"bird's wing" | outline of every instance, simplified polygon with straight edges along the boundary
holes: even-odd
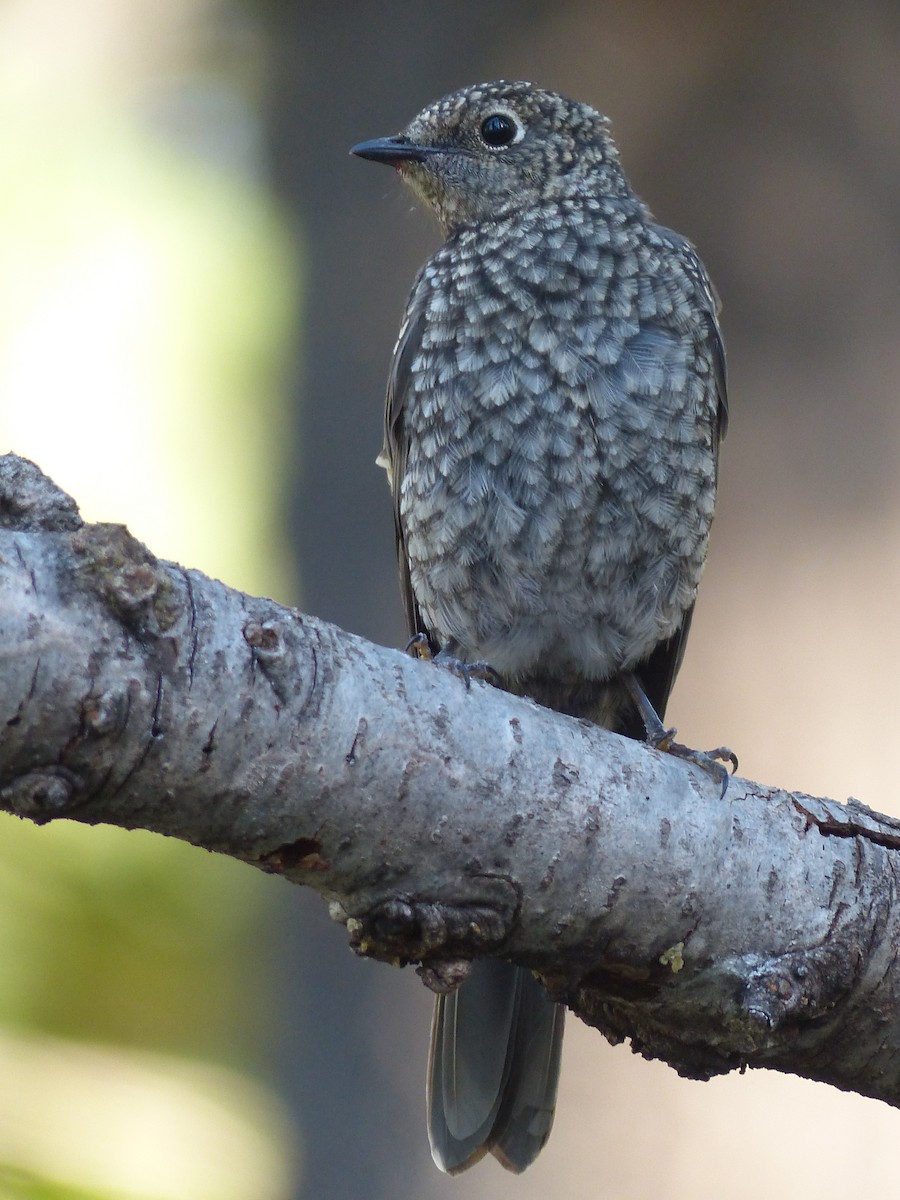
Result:
[[[386,394],[383,448],[377,462],[386,469],[392,497],[401,592],[409,635],[427,633],[411,585],[408,557],[400,512],[400,492],[406,469],[409,441],[405,420],[411,365],[420,348],[425,324],[425,311],[418,286],[421,274],[413,288],[394,349]]]
[[[715,423],[713,430],[713,445],[717,475],[720,444],[727,432],[728,416],[725,349],[718,319],[720,304],[713,285],[693,245],[685,238],[667,229],[658,229],[662,238],[678,256],[693,291],[692,306],[699,315],[694,334],[698,348],[706,347],[710,355],[716,396]],[[658,715],[663,719],[669,695],[682,662],[693,615],[693,605],[685,614],[679,627],[670,638],[656,646],[647,659],[636,667],[634,673]],[[641,740],[645,736],[643,721],[629,709],[622,732]]]
[[[670,231],[666,231],[671,245],[679,254],[687,275],[695,290],[695,300],[703,321],[697,335],[710,347],[717,398],[717,415],[718,423],[715,446],[717,460],[719,445],[727,433],[728,413],[725,348],[718,320],[720,305],[719,299],[705,268],[694,247],[687,239]]]

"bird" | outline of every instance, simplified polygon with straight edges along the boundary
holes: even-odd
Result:
[[[387,472],[393,504],[401,586],[411,645],[466,679],[481,675],[541,704],[692,759],[718,777],[735,757],[725,748],[703,753],[679,745],[661,722],[689,631],[714,512],[720,444],[727,424],[725,361],[717,295],[691,241],[657,222],[626,179],[607,118],[592,107],[527,82],[503,80],[462,88],[428,105],[398,134],[359,143],[350,153],[391,166],[437,219],[444,241],[417,274],[404,312],[389,374],[381,464]],[[428,1125],[433,1158],[442,1171],[457,1174],[489,1153],[517,1174],[532,1164],[549,1136],[556,1105],[564,1011],[529,970],[495,959],[479,959],[459,989],[436,1000],[428,1067]]]

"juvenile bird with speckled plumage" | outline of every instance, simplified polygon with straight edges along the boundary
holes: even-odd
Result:
[[[706,553],[715,500],[719,446],[726,420],[724,356],[713,289],[691,243],[655,222],[626,179],[606,119],[592,108],[526,83],[499,82],[462,89],[427,107],[401,134],[354,146],[354,154],[390,164],[437,215],[446,241],[418,274],[404,314],[389,379],[382,464],[388,472],[394,503],[401,575],[410,633],[424,635],[431,653],[467,677],[470,664],[491,665],[507,688],[564,713],[584,717],[697,761],[721,780],[725,771],[707,755],[678,747],[660,721],[680,662]],[[445,1171],[461,1171],[489,1150],[513,1171],[532,1162],[549,1134],[556,1097],[563,1015],[527,970],[485,960],[458,991],[437,1001],[429,1074],[429,1124],[434,1158]]]

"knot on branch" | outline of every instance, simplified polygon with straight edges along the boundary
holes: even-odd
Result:
[[[427,988],[437,994],[448,995],[455,991],[471,974],[472,966],[471,961],[463,959],[443,960],[433,964],[420,964],[415,970]]]
[[[780,956],[757,962],[747,974],[739,1005],[741,1011],[748,1019],[747,1030],[754,1048],[758,1049],[785,1024],[810,1021],[827,1013],[849,992],[857,977],[861,963],[860,949],[839,938],[834,944],[790,952]]]
[[[0,528],[24,532],[72,532],[81,528],[83,523],[74,500],[51,480],[31,461],[13,454],[0,455]]]
[[[477,904],[456,905],[437,901],[423,901],[395,898],[380,903],[363,915],[349,918],[347,924],[351,947],[357,954],[398,965],[419,961],[421,978],[433,990],[445,992],[454,990],[469,973],[469,960],[496,951],[510,934],[511,918],[507,905]]]
[[[82,723],[84,734],[96,737],[107,737],[122,730],[126,726],[129,704],[129,695],[124,687],[113,686],[104,690],[90,693],[83,699],[81,709]]]
[[[132,633],[143,639],[153,639],[169,632],[182,615],[182,604],[173,587],[170,577],[153,554],[122,525],[101,523],[82,527],[71,540],[80,576]]]
[[[266,614],[247,621],[243,628],[243,637],[280,703],[298,706],[301,713],[305,710],[317,682],[318,664],[314,635],[305,627],[301,614],[294,612],[292,621]],[[304,679],[297,670],[308,655],[311,662],[311,668]]]
[[[73,804],[82,785],[82,781],[75,773],[60,766],[48,766],[41,768],[36,768],[17,777],[0,789],[0,808],[20,817],[27,817],[37,824],[44,824],[63,815]]]

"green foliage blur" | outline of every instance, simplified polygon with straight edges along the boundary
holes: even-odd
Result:
[[[272,884],[235,861],[147,833],[85,827],[65,821],[41,829],[4,817],[0,861],[0,1016],[6,1029],[40,1030],[58,1036],[95,1039],[226,1061],[241,1068],[253,1067],[266,1024],[265,943],[259,934]]]
[[[227,5],[195,0],[173,7],[142,0],[119,6],[84,0],[65,5],[13,0],[0,13],[0,363],[0,443],[33,460],[79,501],[85,519],[123,521],[158,554],[223,577],[229,584],[290,600],[292,568],[280,531],[285,424],[282,387],[300,282],[297,250],[256,166],[258,78],[266,47],[251,19]],[[288,1195],[290,1169],[275,1098],[260,1095],[258,1080],[270,1010],[265,929],[274,883],[235,862],[153,835],[59,823],[42,829],[2,816],[0,827],[0,1200],[123,1197],[272,1200]],[[129,1105],[144,1112],[144,1131],[160,1122],[152,1170],[137,1130],[111,1134],[99,1114]],[[182,1125],[232,1128],[231,1144],[212,1153],[201,1132],[186,1149],[165,1126],[176,1109]],[[104,1053],[68,1062],[60,1046],[105,1046]],[[195,1084],[192,1063],[218,1070],[214,1083]],[[65,1137],[84,1118],[77,1153]],[[56,1129],[46,1113],[60,1105]]]
[[[4,1200],[116,1200],[110,1193],[105,1197],[95,1190],[90,1191],[52,1182],[19,1169],[0,1166],[0,1183]]]

